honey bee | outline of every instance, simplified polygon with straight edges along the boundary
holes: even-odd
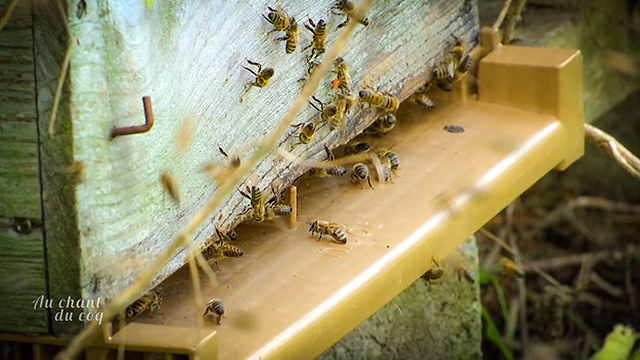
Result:
[[[137,300],[126,308],[126,317],[132,317],[137,316],[148,310],[152,312],[161,304],[163,299],[162,294],[156,291],[150,291]]]
[[[336,94],[332,103],[332,104],[336,106],[337,110],[336,116],[335,116],[330,124],[331,129],[343,129],[346,125],[346,120],[345,122],[347,112],[355,105],[355,99],[352,97],[345,94]]]
[[[337,0],[332,9],[336,9],[342,12],[336,12],[332,10],[332,13],[336,15],[346,15],[346,20],[342,23],[337,26],[337,30],[338,29],[345,26],[353,15],[353,13],[355,6],[351,1],[345,0]],[[356,18],[357,21],[364,26],[366,26],[369,24],[369,20],[366,18]]]
[[[291,125],[292,127],[301,129],[299,137],[299,142],[292,145],[291,150],[292,150],[297,146],[301,144],[308,144],[312,139],[316,129],[316,125],[311,122],[307,123],[302,123],[295,125]]]
[[[513,277],[524,278],[525,274],[524,271],[517,267],[513,261],[506,257],[501,257],[498,264],[498,269],[502,274]]]
[[[323,235],[327,235],[331,236],[334,240],[340,244],[346,244],[347,240],[346,235],[343,230],[332,224],[325,221],[319,221],[310,222],[310,226],[309,231],[314,237],[317,233],[319,237],[318,241],[321,240]]]
[[[226,258],[237,258],[243,256],[243,251],[238,247],[234,245],[229,244],[223,241],[216,241],[211,244],[205,251],[205,253],[210,262],[216,262],[219,260]],[[217,235],[220,236],[220,234]]]
[[[386,159],[389,161],[390,169],[395,174],[399,166],[399,160],[396,154],[387,149],[383,148],[381,148],[376,151],[377,156],[381,159]]]
[[[246,212],[248,213],[250,212],[253,220],[256,222],[261,222],[265,220],[265,204],[264,199],[260,190],[257,186],[252,186],[250,192],[250,196],[245,193],[241,191],[240,192],[243,196],[249,199],[251,203],[251,208]],[[249,191],[248,185],[246,190]]]
[[[265,220],[270,220],[276,217],[277,216],[288,216],[292,211],[292,210],[291,206],[283,204],[271,204],[267,205],[265,210],[266,212],[265,216]]]
[[[368,143],[364,142],[356,142],[348,144],[345,148],[345,154],[348,155],[354,155],[367,152],[370,150],[370,146]]]
[[[444,270],[444,269],[440,267],[438,261],[437,262],[433,256],[432,255],[432,260],[434,264],[434,267],[433,267],[424,274],[421,277],[428,282],[433,285],[437,285],[438,284],[443,280]]]
[[[380,117],[373,123],[369,127],[365,129],[364,133],[367,135],[383,136],[384,135],[395,127],[396,121],[396,117],[392,114],[388,114]]]
[[[472,59],[466,52],[467,44],[455,36],[454,37],[455,41],[454,44],[443,60],[433,71],[433,77],[436,81],[436,85],[444,91],[451,91],[451,83],[457,79],[462,75],[466,74],[470,67]]]
[[[170,174],[163,170],[161,173],[160,180],[162,185],[165,190],[170,196],[176,204],[180,204],[180,195],[177,187],[173,178]]]
[[[226,232],[222,232],[218,227],[217,225],[215,226],[216,232],[221,242],[232,241],[238,240],[238,236],[234,229],[231,229]]]
[[[241,66],[248,71],[255,75],[255,79],[253,82],[249,82],[245,84],[245,92],[252,86],[260,87],[261,88],[266,86],[271,78],[274,74],[273,68],[265,68],[263,69],[261,64],[247,59],[244,59],[250,64],[258,67],[258,71],[257,73],[247,67]]]
[[[317,26],[309,17],[308,19],[309,24],[305,24],[305,26],[308,30],[312,32],[313,36],[312,43],[303,49],[303,51],[310,47],[312,48],[311,53],[311,57],[315,58],[321,55],[325,52],[326,24],[323,19],[318,20]]]
[[[266,17],[263,13],[262,15],[266,20],[274,26],[274,29],[270,30],[268,33],[275,31],[287,31],[290,26],[289,19],[284,11],[275,9],[268,6],[267,7],[270,11]]]
[[[352,182],[357,182],[362,190],[363,188],[362,181],[366,180],[371,188],[373,189],[370,178],[370,174],[369,169],[365,164],[361,163],[357,163],[353,166],[351,178]]]
[[[463,277],[468,283],[472,284],[476,283],[473,274],[470,269],[466,266],[465,265],[461,265],[456,268],[455,271],[458,278],[459,282],[461,282]]]
[[[225,310],[225,308],[221,300],[217,299],[213,299],[208,302],[207,306],[203,315],[203,317],[210,313],[216,317],[217,324],[220,325],[221,323],[221,318],[223,317]]]
[[[348,71],[348,68],[343,58],[338,56],[333,62],[333,68],[332,72],[336,73],[337,81],[337,85],[333,86],[332,84],[332,88],[336,87],[346,94],[350,92],[351,77]]]
[[[233,157],[229,157],[225,151],[219,146],[218,145],[218,149],[228,162],[229,166],[233,168],[237,168],[241,166],[241,160],[239,156],[235,155]]]
[[[332,104],[328,105],[324,103],[314,96],[312,97],[315,101],[319,103],[320,107],[319,109],[316,105],[309,101],[309,104],[313,106],[315,109],[321,113],[322,120],[329,123],[333,123],[335,117],[338,112],[338,107]]]
[[[285,36],[279,37],[274,40],[279,41],[286,41],[286,45],[285,49],[287,54],[291,54],[295,51],[298,39],[298,26],[296,21],[294,17],[289,18],[289,27],[287,28]]]
[[[359,92],[359,96],[361,100],[375,107],[382,108],[385,112],[390,113],[395,112],[399,106],[399,101],[396,97],[385,92],[384,94],[370,89],[364,89]]]
[[[340,166],[336,166],[328,169],[320,168],[311,168],[310,171],[310,175],[312,175],[320,177],[341,176],[345,175],[346,173],[346,169]]]
[[[311,60],[311,56],[307,55],[305,56],[308,67],[307,74],[307,76],[302,78],[301,78],[296,81],[301,82],[303,82],[310,78],[313,73],[315,70],[320,64],[320,63],[314,60]]]
[[[420,88],[412,95],[412,99],[417,103],[425,107],[426,108],[432,108],[435,106],[433,102],[428,96],[427,94],[431,87],[431,82],[427,82],[425,85]]]

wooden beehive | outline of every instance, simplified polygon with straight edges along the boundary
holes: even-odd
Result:
[[[308,14],[315,22],[322,17],[327,23],[327,49],[333,45],[339,33],[335,28],[345,17],[331,14],[332,1],[284,1],[274,4],[296,18],[301,28],[297,51],[286,55],[283,43],[273,41],[272,25],[259,15],[268,13],[264,3],[255,1],[210,3],[179,1],[147,3],[143,1],[67,2],[65,11],[71,34],[70,38],[55,0],[47,1],[20,1],[6,28],[0,32],[0,54],[8,54],[7,70],[0,72],[5,97],[0,98],[0,120],[2,143],[0,202],[4,204],[0,217],[7,230],[0,233],[0,272],[14,279],[1,294],[0,331],[66,334],[75,333],[83,323],[49,321],[54,314],[33,307],[33,300],[42,295],[49,299],[86,298],[107,301],[132,283],[215,191],[217,186],[201,172],[204,162],[223,160],[217,148],[218,144],[231,154],[257,141],[276,125],[301,89],[298,80],[308,71],[302,48],[310,44],[311,34],[302,26]],[[475,45],[478,32],[477,3],[473,0],[440,1],[402,2],[375,1],[367,14],[370,24],[366,27],[358,26],[340,54],[351,69],[353,92],[368,85],[405,99],[425,82],[455,35]],[[323,160],[325,143],[332,147],[343,144],[375,120],[377,110],[358,106],[350,115],[348,130],[330,131],[327,125],[320,126],[311,144],[297,147],[293,153],[303,159]],[[288,183],[307,170],[273,155],[264,160],[245,180],[245,184],[266,188],[273,182]],[[236,191],[193,237],[198,246],[214,234],[215,224],[224,229],[231,227],[249,203]],[[152,96],[155,124],[149,133],[110,138],[111,127],[144,123],[141,96]],[[243,85],[254,77],[242,68],[247,58],[274,68],[275,74],[268,86],[244,92]],[[54,126],[55,137],[48,136],[57,80],[69,43],[73,43],[68,73]],[[173,175],[182,197],[178,206],[164,193],[159,176],[164,171]],[[183,250],[175,255],[149,286],[155,286],[185,263],[186,255]],[[317,120],[317,111],[309,106],[300,111],[293,124]],[[34,226],[29,235],[15,232],[16,218],[28,218]],[[184,150],[177,148],[175,139],[192,127],[192,139]],[[316,95],[327,102],[330,75],[325,76]],[[296,136],[293,129],[281,141],[287,151]]]

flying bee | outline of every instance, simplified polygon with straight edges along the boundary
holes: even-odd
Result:
[[[268,6],[267,7],[270,11],[266,17],[263,13],[262,15],[266,20],[274,26],[274,29],[270,30],[268,33],[275,31],[287,31],[290,26],[289,19],[284,11],[275,9]]]
[[[337,88],[344,92],[342,93],[348,94],[350,91],[351,77],[348,71],[348,68],[343,58],[338,56],[333,62],[333,68],[332,72],[336,73],[337,83],[335,86],[332,83],[332,88]]]
[[[355,7],[354,3],[350,1],[346,0],[337,0],[332,9],[337,9],[339,12],[332,11],[333,14],[338,15],[346,15],[346,20],[342,23],[337,26],[337,30],[338,29],[345,26],[353,15]],[[364,26],[366,26],[369,24],[369,20],[366,18],[358,18],[355,20]]]
[[[387,93],[382,93],[375,91],[371,89],[364,89],[359,92],[359,96],[361,100],[375,107],[382,108],[385,112],[390,113],[395,112],[399,106],[399,100],[394,96]]]
[[[438,261],[437,262],[433,256],[432,255],[432,260],[435,266],[430,269],[424,274],[421,277],[428,282],[433,285],[437,285],[438,284],[442,281],[444,273],[444,269],[440,267]]]
[[[373,123],[367,128],[363,131],[367,135],[382,136],[384,135],[395,127],[396,121],[396,117],[392,114],[388,114],[380,117]]]
[[[431,87],[431,83],[430,81],[420,88],[412,95],[412,99],[417,103],[425,107],[426,108],[432,108],[435,106],[433,102],[428,96],[427,94]]]
[[[285,49],[287,54],[291,54],[295,51],[298,39],[298,26],[296,21],[294,17],[289,18],[289,26],[286,31],[285,36],[279,37],[274,40],[279,41],[286,41],[286,45]]]
[[[265,217],[265,204],[264,199],[260,190],[257,186],[252,186],[250,192],[251,196],[239,190],[240,193],[245,197],[249,199],[251,203],[251,208],[245,213],[251,213],[252,219],[256,222],[260,222],[264,221]],[[247,192],[249,189],[247,185]]]
[[[209,313],[210,313],[216,317],[217,324],[220,325],[221,323],[221,318],[223,317],[225,310],[225,308],[222,302],[218,299],[213,299],[208,302],[208,303],[204,313],[203,316],[204,317]]]
[[[353,167],[351,177],[352,182],[357,182],[362,190],[363,188],[362,182],[366,180],[371,188],[373,189],[370,178],[370,174],[369,169],[366,164],[360,163],[356,163]]]
[[[255,79],[253,82],[249,82],[245,84],[245,92],[252,86],[260,87],[261,88],[266,86],[271,78],[274,74],[274,69],[269,67],[263,69],[261,64],[247,59],[244,59],[250,64],[258,67],[258,71],[257,73],[247,67],[241,66],[248,71],[255,75]]]
[[[356,143],[351,143],[346,146],[345,149],[345,154],[348,155],[354,155],[368,152],[371,148],[369,144],[365,142],[354,142]]]
[[[329,223],[326,221],[317,220],[319,221],[309,222],[310,224],[309,232],[311,232],[312,236],[318,235],[319,237],[318,241],[321,240],[323,235],[327,235],[331,236],[334,240],[340,244],[346,244],[347,240],[346,235],[342,229],[338,228],[335,224]]]
[[[523,270],[517,267],[517,265],[510,259],[506,257],[501,257],[498,264],[498,269],[502,274],[513,277],[524,278],[525,274]]]
[[[126,308],[126,317],[132,317],[137,316],[148,310],[152,312],[161,304],[163,299],[162,294],[156,291],[150,291],[137,300]]]
[[[233,168],[239,168],[241,164],[241,160],[239,156],[235,155],[232,156],[234,157],[230,157],[219,145],[218,148],[219,152],[223,155],[228,162],[229,166]]]
[[[315,58],[321,55],[325,52],[326,24],[323,19],[318,20],[317,26],[309,17],[308,19],[309,24],[305,24],[305,26],[308,30],[312,32],[313,38],[311,44],[304,48],[303,51],[310,47],[312,48],[311,53],[311,57]]]
[[[297,146],[301,144],[308,144],[312,139],[316,129],[316,125],[311,122],[307,123],[302,123],[295,125],[290,125],[295,128],[300,129],[299,142],[292,145],[291,150],[292,150]]]
[[[466,266],[460,266],[455,269],[456,274],[458,278],[459,282],[461,282],[463,277],[468,283],[472,284],[476,283],[473,274],[470,269]]]
[[[162,185],[165,190],[170,196],[176,204],[180,204],[180,195],[176,184],[172,176],[167,172],[163,170],[161,173],[160,180]]]

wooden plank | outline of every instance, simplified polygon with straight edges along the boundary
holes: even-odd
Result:
[[[70,25],[79,45],[74,47],[70,72],[73,91],[64,103],[72,109],[70,119],[58,116],[57,133],[64,126],[73,126],[73,158],[86,164],[86,180],[76,187],[78,224],[84,256],[81,261],[86,272],[81,274],[84,297],[110,299],[129,285],[217,189],[201,172],[203,162],[221,159],[216,143],[230,153],[258,140],[275,126],[300,90],[298,81],[308,71],[301,48],[309,44],[312,36],[302,25],[308,13],[315,21],[322,17],[328,24],[327,47],[332,46],[339,33],[334,28],[345,18],[329,13],[333,1],[283,1],[277,4],[297,19],[301,30],[297,51],[287,56],[283,44],[274,42],[275,34],[266,34],[273,27],[260,16],[267,12],[263,2],[251,1],[232,3],[154,2],[153,8],[146,8],[143,2],[90,4],[86,14],[79,20],[70,5]],[[350,68],[354,93],[366,85],[388,91],[402,99],[406,98],[429,77],[434,64],[440,60],[454,33],[475,44],[477,21],[476,1],[440,1],[427,2],[375,2],[368,15],[371,25],[357,28],[341,54]],[[296,156],[318,160],[324,157],[323,145],[344,143],[373,121],[377,111],[358,106],[352,113],[348,129],[330,132],[327,125],[320,125],[312,144],[295,148]],[[307,170],[270,156],[248,176],[245,183],[266,189],[273,181],[289,182]],[[141,124],[144,120],[141,103],[142,95],[151,95],[156,123],[149,133],[109,139],[111,127]],[[254,77],[240,66],[246,64],[245,57],[276,69],[269,86],[244,93],[243,85]],[[248,205],[245,199],[235,192],[213,216],[225,228],[231,226]],[[158,178],[163,170],[172,174],[181,193],[181,204],[176,206],[164,192]],[[191,146],[184,156],[174,150],[174,137],[189,124],[195,129]],[[184,264],[186,254],[182,252],[175,256],[153,282],[152,287]],[[194,241],[200,245],[214,233],[214,222],[208,222],[194,236]],[[292,123],[317,121],[318,111],[307,106]],[[327,75],[317,96],[329,101],[328,83],[333,76]],[[293,130],[281,140],[287,151],[297,136]]]
[[[34,224],[42,222],[38,152],[35,100],[35,93],[32,30],[31,5],[30,1],[20,1],[8,22],[0,33],[0,153],[0,219],[0,304],[0,331],[36,333],[46,333],[48,329],[48,309],[33,310],[33,300],[42,295],[46,297],[45,264],[42,229]],[[33,219],[34,227],[30,233],[19,234],[12,227],[15,217]],[[6,0],[0,0],[0,9],[5,8]]]
[[[37,98],[37,111],[40,147],[40,155],[44,226],[46,237],[45,247],[47,256],[47,278],[49,297],[55,301],[70,296],[75,299],[81,298],[80,283],[80,259],[79,234],[77,228],[77,214],[75,202],[75,178],[69,171],[63,171],[73,164],[73,144],[68,102],[69,88],[64,85],[56,121],[56,135],[53,140],[48,137],[48,126],[61,65],[67,49],[68,38],[57,0],[33,1],[33,41]],[[80,321],[61,322],[51,321],[51,328],[54,334],[62,337],[74,334],[84,326]],[[77,320],[78,312],[73,315]]]

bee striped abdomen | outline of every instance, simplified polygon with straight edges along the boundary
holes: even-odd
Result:
[[[239,248],[236,246],[228,244],[224,244],[223,246],[222,244],[222,255],[225,257],[240,257],[243,255],[243,251]]]

